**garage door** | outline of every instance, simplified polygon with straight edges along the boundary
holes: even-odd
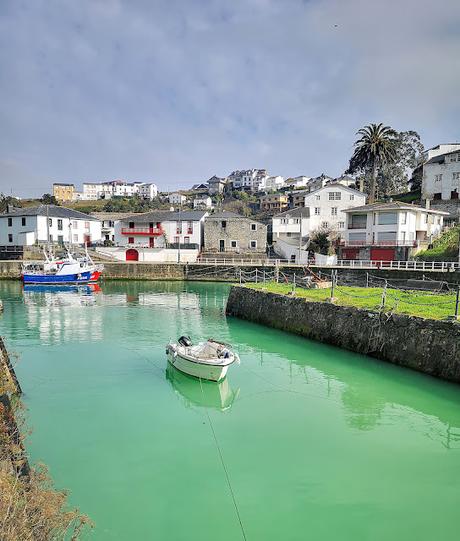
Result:
[[[354,260],[358,259],[359,248],[344,248],[342,251],[342,258],[346,260]]]
[[[371,248],[371,260],[376,261],[393,261],[395,258],[395,249],[393,248]]]

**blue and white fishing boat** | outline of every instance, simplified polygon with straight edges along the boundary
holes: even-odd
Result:
[[[44,251],[45,259],[43,262],[34,262],[22,264],[22,277],[24,284],[42,284],[53,285],[76,284],[83,284],[94,283],[98,281],[103,270],[103,265],[97,265],[93,262],[86,249],[84,257],[76,257],[68,251],[66,256],[62,258],[56,258],[51,251]]]

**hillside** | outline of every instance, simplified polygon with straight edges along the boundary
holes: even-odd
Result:
[[[458,225],[446,231],[433,243],[433,248],[424,251],[417,254],[416,259],[424,261],[458,261],[459,254],[460,232],[460,225]]]

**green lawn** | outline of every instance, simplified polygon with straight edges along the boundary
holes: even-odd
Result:
[[[386,297],[385,310],[431,319],[443,319],[454,315],[456,294],[454,292],[448,293],[440,293],[413,291],[403,291],[388,288]],[[349,306],[378,311],[380,306],[382,295],[382,288],[373,288],[338,286],[334,290],[335,304],[345,306]],[[331,296],[331,289],[307,289],[296,287],[294,296],[304,298],[308,301],[327,301]],[[292,294],[293,285],[273,282],[266,283],[247,283],[246,287],[282,294]]]

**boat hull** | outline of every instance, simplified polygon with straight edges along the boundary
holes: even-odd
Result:
[[[23,276],[23,280],[24,284],[45,284],[49,285],[76,284],[84,284],[97,282],[101,273],[98,271],[85,271],[78,274],[51,275],[41,274],[29,274],[25,273]]]
[[[179,354],[175,354],[175,352],[170,349],[168,349],[167,357],[170,364],[177,369],[186,374],[202,379],[213,381],[220,381],[224,379],[227,373],[228,367],[231,365],[213,365],[200,363],[186,359]]]

